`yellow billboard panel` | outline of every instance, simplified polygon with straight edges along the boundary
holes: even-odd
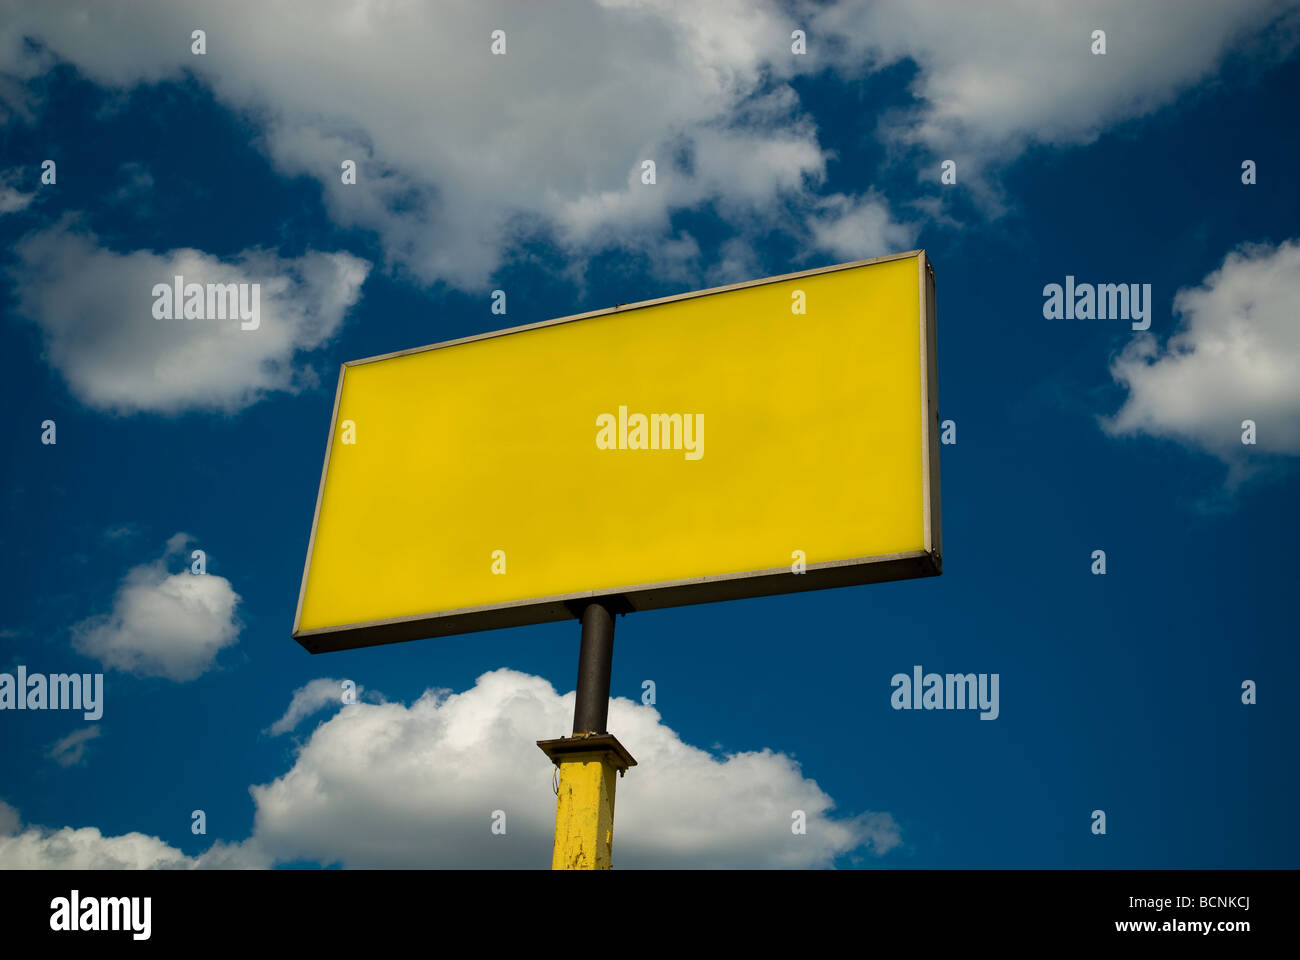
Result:
[[[599,596],[627,611],[937,574],[941,571],[933,271],[923,251],[905,253],[603,310],[343,364],[293,636],[313,652],[571,618],[584,599]]]

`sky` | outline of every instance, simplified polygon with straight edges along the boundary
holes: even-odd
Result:
[[[6,5],[0,24],[0,532],[0,674],[102,674],[101,711],[0,709],[0,867],[547,867],[555,816],[550,764],[533,742],[569,732],[580,630],[573,620],[312,656],[290,637],[341,362],[625,303],[924,247],[936,270],[940,417],[955,426],[941,453],[943,576],[632,614],[617,620],[609,727],[640,762],[618,785],[614,863],[621,868],[1300,867],[1295,740],[1300,711],[1284,684],[1297,674],[1296,459],[1300,454],[1300,208],[1296,176],[1300,11],[1295,3],[901,4],[565,1],[553,4],[158,3]],[[260,328],[154,317],[152,287],[177,275],[262,283]],[[998,711],[894,709],[892,678],[914,669],[998,676]],[[1050,310],[1051,286],[1066,280],[1147,289],[1144,318],[1066,319]],[[491,313],[495,289],[508,292],[508,316]]]

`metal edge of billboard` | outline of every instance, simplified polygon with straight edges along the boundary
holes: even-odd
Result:
[[[920,249],[611,307],[342,363],[292,633],[292,637],[313,654],[577,618],[582,601],[607,597],[628,612],[940,575],[942,571],[937,376],[937,341],[934,270],[924,250]],[[300,631],[299,626],[334,439],[344,378],[348,367],[651,306],[913,257],[918,262],[921,395],[921,423],[924,549],[902,553],[810,563],[803,575],[793,576],[787,566],[535,598]]]

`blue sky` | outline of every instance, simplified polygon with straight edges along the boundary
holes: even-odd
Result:
[[[536,739],[567,733],[578,641],[576,622],[527,627],[311,657],[290,637],[339,362],[717,284],[924,247],[937,269],[940,415],[957,423],[957,444],[942,447],[943,577],[637,614],[617,622],[611,727],[644,763],[621,781],[615,863],[626,866],[971,867],[1296,867],[1295,789],[1296,561],[1300,264],[1294,104],[1300,82],[1295,5],[1246,3],[1168,13],[1161,3],[1032,12],[809,6],[602,8],[562,4],[549,26],[491,4],[400,22],[347,5],[171,9],[143,3],[81,18],[28,5],[0,30],[0,396],[8,429],[0,465],[0,671],[105,673],[103,718],[65,711],[0,712],[0,865],[544,866],[554,801]],[[158,333],[147,292],[175,263],[290,280],[263,309],[267,335],[250,355],[237,337]],[[999,674],[1000,713],[892,710],[890,678],[919,664],[927,671]],[[1045,320],[1043,287],[1077,281],[1152,285],[1150,331],[1121,320]],[[194,547],[206,551],[209,592],[174,581]],[[362,687],[362,703],[338,709],[340,679]],[[789,810],[807,807],[809,836],[790,837]],[[269,732],[298,692],[299,715],[286,733]],[[636,179],[645,156],[659,158],[653,191]],[[508,291],[508,324],[489,310],[493,288]],[[340,184],[339,159],[358,159],[358,184]],[[509,52],[493,62],[489,32],[506,29]],[[506,838],[488,832],[495,808],[512,817]],[[790,54],[790,31],[803,28],[809,53]],[[643,680],[656,681],[654,712],[640,704]],[[957,183],[940,183],[942,160],[956,159]],[[1257,421],[1257,444],[1239,442],[1245,418]],[[207,53],[191,53],[191,29],[203,27]],[[1106,54],[1091,53],[1093,29],[1106,29]],[[56,421],[57,444],[41,443],[42,421]]]

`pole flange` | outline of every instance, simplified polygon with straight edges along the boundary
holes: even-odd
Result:
[[[562,763],[580,760],[584,754],[590,754],[595,759],[601,759],[612,764],[622,776],[629,767],[637,765],[637,762],[626,748],[612,734],[604,733],[559,738],[537,741],[538,746],[557,767]]]

